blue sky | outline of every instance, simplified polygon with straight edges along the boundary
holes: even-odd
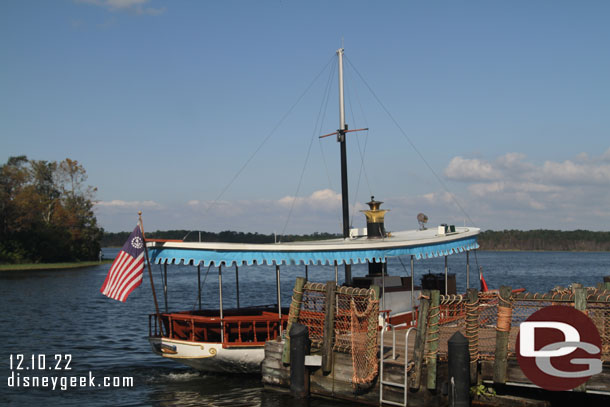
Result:
[[[38,160],[76,159],[88,170],[88,184],[98,187],[96,212],[101,226],[110,231],[131,230],[143,209],[146,229],[228,230],[299,233],[318,231],[340,232],[339,146],[331,137],[320,141],[316,137],[338,128],[335,55],[343,37],[347,56],[346,77],[347,120],[350,128],[369,127],[371,131],[348,135],[350,191],[354,226],[363,227],[365,217],[357,212],[373,194],[392,210],[385,218],[388,230],[416,228],[416,214],[427,213],[431,223],[473,224],[484,229],[610,229],[610,4],[603,1],[472,1],[468,2],[260,1],[62,0],[56,1],[5,1],[0,3],[0,161],[21,153]],[[329,79],[330,93],[327,106],[323,101]]]

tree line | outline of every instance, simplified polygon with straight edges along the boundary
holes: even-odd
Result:
[[[183,240],[189,242],[198,242],[201,234],[201,241],[208,242],[250,243],[273,243],[277,241],[287,242],[331,239],[340,237],[340,234],[322,233],[316,232],[312,234],[302,235],[290,235],[276,236],[273,234],[248,233],[232,231],[212,232],[202,231],[170,230],[166,231],[146,232],[146,238],[153,239],[172,239]],[[130,233],[131,232],[116,232],[118,233],[105,232],[101,242],[103,247],[119,247],[123,245]]]
[[[97,259],[104,230],[98,226],[93,210],[93,198],[97,188],[86,185],[87,175],[84,167],[75,160],[67,158],[60,162],[52,162],[41,160],[30,160],[24,155],[10,158],[0,168],[0,263],[59,262]]]
[[[538,251],[610,251],[610,232],[601,232],[582,230],[566,231],[541,229],[535,230],[523,231],[519,230],[485,231],[480,234],[478,241],[482,250],[515,250]]]
[[[610,232],[597,232],[582,230],[569,231],[549,230],[532,230],[528,231],[512,230],[502,231],[484,231],[479,236],[478,241],[482,250],[567,251],[610,251]],[[248,233],[231,231],[225,231],[217,233],[211,232],[191,232],[184,230],[170,230],[147,233],[147,238],[168,239],[175,239],[195,242],[199,240],[199,233],[201,233],[201,241],[212,242],[258,243],[272,243],[277,240],[273,234]],[[307,235],[283,235],[281,241],[285,242],[340,238],[341,234],[319,233],[315,233]],[[105,247],[118,247],[123,245],[130,232],[109,233],[105,232],[101,243]]]

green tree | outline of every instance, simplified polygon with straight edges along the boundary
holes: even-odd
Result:
[[[98,225],[93,209],[93,200],[96,189],[85,185],[87,177],[84,167],[76,161],[68,158],[60,163],[43,161],[28,160],[26,156],[10,157],[0,168],[0,262],[46,262],[95,259],[99,251],[99,244],[103,231]]]

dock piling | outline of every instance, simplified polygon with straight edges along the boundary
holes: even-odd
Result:
[[[299,323],[294,323],[289,333],[290,341],[290,389],[293,396],[297,398],[304,398],[309,396],[309,376],[307,368],[305,366],[305,357],[309,352],[309,340],[307,327]]]
[[[301,305],[303,294],[303,288],[307,280],[302,277],[297,277],[295,282],[295,286],[293,292],[293,298],[292,298],[287,326],[287,332],[290,333],[292,325],[297,322],[300,312]],[[290,335],[288,335],[285,340],[283,353],[282,356],[282,362],[286,364],[290,364]]]
[[[508,342],[511,324],[512,312],[512,300],[511,298],[512,290],[510,286],[500,286],[498,301],[499,299],[496,333],[496,341],[494,367],[493,378],[494,382],[503,384],[506,383],[506,377],[508,361]]]
[[[326,374],[330,373],[332,369],[333,349],[334,338],[335,316],[336,289],[336,285],[334,281],[328,281],[326,284],[325,307],[326,310],[323,335],[322,352],[322,371]]]
[[[411,376],[410,388],[414,390],[419,390],[421,381],[423,360],[426,341],[426,336],[428,316],[428,312],[430,304],[430,290],[423,290],[422,293],[420,303],[420,308],[414,350],[414,364],[412,378]]]
[[[587,315],[587,288],[582,288],[582,284],[576,287],[575,288],[573,284],[574,300],[574,305],[575,309],[580,311]],[[576,392],[586,392],[587,383],[585,382],[573,389]]]
[[[429,318],[429,325],[427,334],[429,346],[428,352],[426,355],[427,377],[427,388],[430,390],[436,390],[437,372],[437,354],[439,343],[439,325],[438,327],[440,316],[440,290],[432,290],[430,295]]]
[[[478,290],[474,288],[467,289],[466,318],[466,325],[465,332],[469,343],[470,369],[470,384],[474,385],[478,384],[478,379],[479,337],[479,309]]]
[[[449,405],[453,407],[466,407],[470,406],[470,397],[469,393],[470,385],[469,369],[470,363],[469,355],[468,340],[457,330],[448,341],[448,365],[450,385],[449,398]]]

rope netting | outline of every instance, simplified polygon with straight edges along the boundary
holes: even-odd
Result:
[[[334,334],[333,351],[351,354],[353,369],[353,385],[369,383],[376,377],[378,369],[377,342],[377,336],[379,304],[374,290],[346,287],[337,287],[335,293]],[[327,292],[325,283],[306,283],[303,288],[301,302],[296,301],[297,294],[302,294],[295,291],[290,311],[290,316],[298,315],[298,322],[307,326],[312,350],[318,350],[322,347],[324,336],[325,315],[327,309],[326,298]]]
[[[469,341],[470,357],[471,361],[489,357],[493,358],[495,350],[495,335],[498,317],[498,298],[497,293],[480,293],[474,301],[469,301],[467,297],[462,295],[455,295],[441,296],[439,305],[440,315],[438,326],[439,335],[438,354],[439,359],[447,359],[448,341],[455,332],[461,331]]]
[[[602,347],[602,352],[601,359],[605,362],[610,362],[610,303],[591,303],[587,305],[587,313],[596,326],[601,337]]]
[[[363,289],[343,287],[339,287],[336,294],[335,333],[335,341],[333,347],[334,351],[346,353],[350,353],[352,348],[352,336],[354,324],[361,325],[358,319],[366,319],[372,311],[370,306],[374,301],[374,291],[367,289]],[[368,332],[368,326],[365,325],[360,328],[364,333]],[[378,311],[374,320],[376,334]],[[352,311],[352,305],[355,310],[355,315]]]
[[[508,298],[500,298],[498,292],[486,293],[479,293],[476,301],[471,302],[464,296],[457,295],[441,296],[438,311],[440,319],[437,325],[433,321],[436,312],[431,306],[428,317],[426,357],[434,356],[429,349],[430,340],[434,341],[438,331],[438,350],[437,355],[439,359],[447,359],[447,341],[457,331],[461,331],[469,341],[470,360],[475,361],[481,359],[494,360],[496,350],[496,331],[509,332],[508,347],[508,357],[515,357],[515,346],[520,324],[535,312],[545,307],[556,305],[574,307],[574,295],[571,289],[557,289],[547,293],[521,293],[512,295]],[[597,328],[602,340],[602,361],[610,361],[610,291],[587,288],[587,297],[586,314],[590,317]]]
[[[326,309],[325,298],[325,285],[321,283],[306,283],[303,289],[300,307],[295,307],[291,305],[289,319],[296,311],[298,314],[298,322],[307,326],[312,349],[320,348],[322,344],[324,332],[324,326]],[[293,303],[295,302],[293,295]]]
[[[512,316],[508,344],[508,356],[510,357],[515,356],[515,345],[519,329],[520,323],[524,322],[531,315],[542,308],[553,305],[557,305],[557,303],[543,300],[533,300],[521,299],[513,299],[512,304]],[[573,307],[574,303],[563,302],[565,303],[560,303],[561,305]]]
[[[377,375],[378,371],[377,342],[377,330],[378,322],[379,302],[373,298],[369,298],[368,304],[364,310],[359,310],[355,298],[357,297],[352,297],[350,306],[351,316],[351,350],[353,371],[352,380],[352,385],[371,383]]]
[[[498,331],[508,333],[508,357],[515,357],[515,344],[520,324],[535,312],[545,307],[556,305],[575,307],[573,289],[556,289],[548,293],[514,293],[503,299],[497,291],[481,293],[469,298],[464,295],[441,295],[437,307],[431,306],[428,313],[426,343],[424,352],[426,360],[437,358],[443,360],[447,358],[449,337],[460,330],[469,341],[470,361],[474,362],[480,359],[494,360],[496,352],[496,339]],[[378,373],[378,323],[379,303],[373,290],[338,287],[335,293],[334,337],[333,351],[351,354],[353,367],[352,385],[371,383]],[[326,285],[319,283],[306,283],[302,293],[302,300],[298,304],[294,297],[290,312],[291,317],[298,311],[298,321],[308,327],[312,350],[321,349],[323,340],[326,308]],[[610,362],[610,290],[587,288],[586,314],[590,317],[597,328],[602,340],[602,361]],[[431,297],[422,297],[429,301]]]

